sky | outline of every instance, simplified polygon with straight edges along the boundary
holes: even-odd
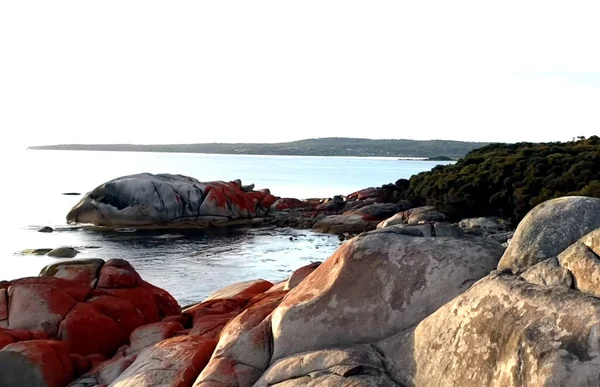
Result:
[[[597,2],[510,1],[496,2],[468,1],[281,1],[80,1],[18,1],[0,1],[0,124],[4,147],[67,143],[126,143],[277,142],[319,137],[394,138],[508,142],[527,141],[567,141],[576,136],[600,134],[600,27]]]

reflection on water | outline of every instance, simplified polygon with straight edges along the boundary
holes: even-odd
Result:
[[[183,305],[201,300],[217,289],[238,281],[261,278],[276,282],[285,279],[295,269],[311,262],[325,260],[341,244],[336,237],[314,233],[308,230],[264,228],[220,228],[208,230],[143,230],[122,232],[84,228],[70,228],[64,227],[50,234],[38,233],[37,229],[27,228],[21,231],[29,236],[24,238],[31,244],[26,248],[37,248],[63,246],[72,246],[81,251],[77,258],[127,259],[146,280],[167,290]],[[36,275],[43,266],[58,260],[43,256],[35,257],[12,254],[13,265],[5,264],[0,280]]]
[[[26,249],[72,246],[81,251],[77,258],[121,258],[129,260],[145,279],[168,290],[183,304],[201,299],[213,291],[232,282],[261,278],[277,281],[284,278],[293,270],[312,261],[326,259],[340,244],[336,237],[318,235],[311,232],[280,229],[219,229],[211,232],[174,230],[168,231],[108,232],[68,226],[64,216],[80,200],[80,196],[65,196],[65,192],[86,192],[111,179],[125,175],[144,172],[159,173],[177,173],[192,176],[202,181],[242,179],[244,183],[255,183],[257,188],[270,188],[275,195],[304,198],[311,197],[330,197],[336,194],[346,194],[370,186],[378,186],[430,169],[440,162],[369,158],[185,154],[120,152],[44,151],[28,151],[12,152],[3,154],[10,162],[3,171],[3,185],[0,191],[3,218],[0,224],[0,280],[37,275],[42,267],[57,260],[44,256],[22,256],[14,253]],[[50,233],[36,232],[43,226],[52,226],[57,231]]]

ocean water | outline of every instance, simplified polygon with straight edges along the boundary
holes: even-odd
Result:
[[[82,228],[73,228],[66,224],[65,217],[70,208],[79,201],[80,196],[62,195],[69,192],[85,193],[108,180],[124,175],[144,172],[184,174],[204,181],[241,179],[243,184],[255,184],[257,188],[269,188],[274,195],[299,198],[328,197],[338,194],[347,194],[369,186],[380,186],[448,162],[439,162],[385,158],[274,156],[187,154],[173,153],[109,152],[20,150],[8,152],[10,164],[3,164],[3,182],[0,192],[3,220],[0,224],[0,280],[37,275],[44,266],[58,260],[44,256],[26,256],[18,253],[25,249],[71,246],[81,251],[77,258],[128,259],[144,279],[169,291],[182,305],[201,300],[213,291],[234,282],[259,278],[275,281],[283,280],[295,269],[311,262],[327,259],[341,244],[337,237],[314,233],[309,230],[254,228],[185,231],[103,232]],[[42,226],[52,226],[56,231],[51,233],[37,232]]]

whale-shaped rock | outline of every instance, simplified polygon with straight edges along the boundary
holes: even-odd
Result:
[[[195,226],[203,227],[241,223],[248,223],[262,216],[276,199],[269,193],[262,191],[253,191],[243,186],[239,180],[228,182],[221,181],[201,182],[194,178],[182,175],[141,173],[117,178],[100,185],[86,195],[67,214],[67,222],[91,224],[98,226],[117,227]]]

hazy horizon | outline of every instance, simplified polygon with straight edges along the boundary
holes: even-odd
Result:
[[[278,143],[318,137],[340,137],[425,140],[432,139],[481,142],[562,141],[600,133],[600,54],[593,48],[600,33],[594,3],[559,4],[508,1],[498,5],[473,1],[423,3],[338,1],[307,1],[299,3],[273,1],[181,2],[168,4],[140,1],[90,3],[67,0],[52,2],[37,0],[0,3],[0,126],[4,132],[3,148],[61,144]]]

